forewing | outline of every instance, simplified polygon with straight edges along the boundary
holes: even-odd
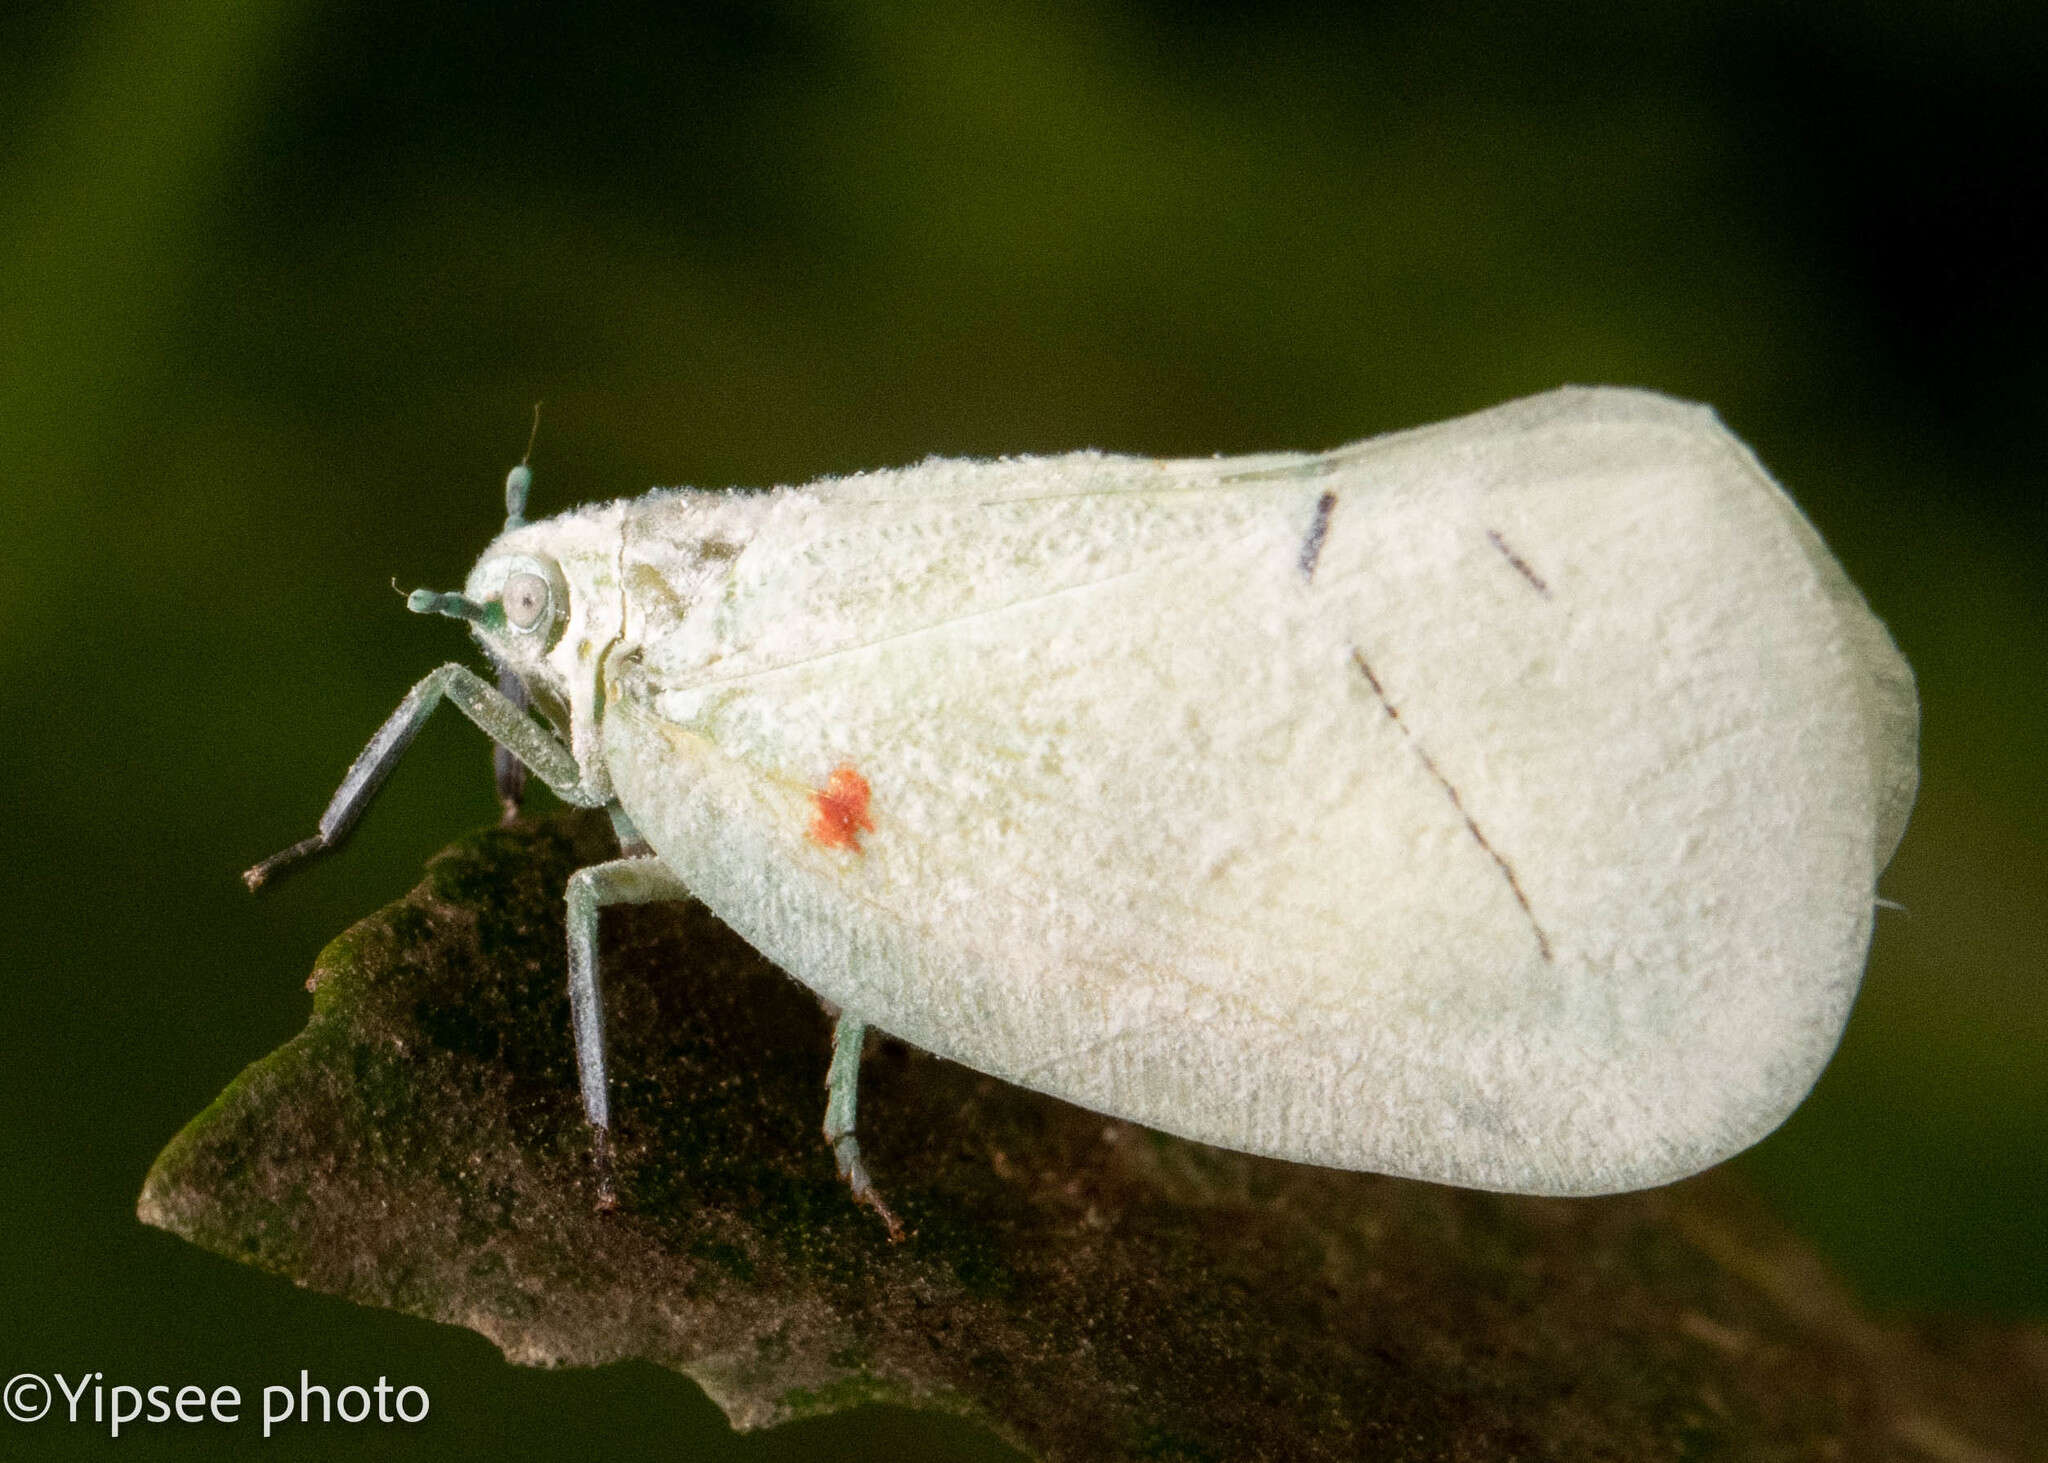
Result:
[[[883,1028],[996,1075],[1205,1141],[1287,1157],[1508,1189],[1583,1193],[1675,1178],[1755,1139],[1795,1104],[1832,1048],[1860,970],[1899,729],[1874,712],[1883,629],[1815,564],[1810,529],[1710,414],[1637,393],[1571,391],[1320,456],[1158,463],[1091,455],[1003,464],[933,464],[764,499],[720,590],[643,644],[606,724],[614,778],[643,832],[713,908],[802,981]],[[861,789],[857,820],[832,800],[851,775]]]

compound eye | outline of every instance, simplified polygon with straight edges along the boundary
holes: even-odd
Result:
[[[531,632],[542,624],[550,607],[550,585],[541,575],[522,570],[508,577],[502,591],[501,600],[507,620],[517,630]]]

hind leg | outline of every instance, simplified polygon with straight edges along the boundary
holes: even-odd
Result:
[[[866,1025],[844,1012],[835,1021],[834,1049],[827,1077],[828,1100],[823,1129],[825,1141],[832,1150],[840,1177],[846,1181],[855,1200],[872,1208],[887,1228],[889,1240],[899,1242],[906,1237],[903,1225],[876,1190],[864,1166],[855,1132],[859,1070]]]

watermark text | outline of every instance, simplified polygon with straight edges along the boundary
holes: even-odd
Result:
[[[102,1427],[113,1437],[145,1427],[173,1424],[240,1424],[257,1421],[266,1439],[280,1429],[341,1424],[406,1425],[424,1422],[432,1406],[426,1389],[416,1384],[394,1384],[381,1375],[372,1383],[317,1382],[302,1368],[295,1384],[262,1385],[258,1408],[246,1407],[242,1389],[230,1384],[208,1386],[189,1382],[115,1382],[99,1371],[15,1374],[0,1392],[0,1402],[9,1421],[24,1424],[48,1421]]]

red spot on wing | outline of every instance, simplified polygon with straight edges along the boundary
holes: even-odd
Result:
[[[808,836],[824,847],[860,850],[859,837],[863,832],[873,832],[874,824],[868,812],[871,790],[865,778],[850,765],[841,765],[832,772],[824,787],[812,795],[817,811]]]

